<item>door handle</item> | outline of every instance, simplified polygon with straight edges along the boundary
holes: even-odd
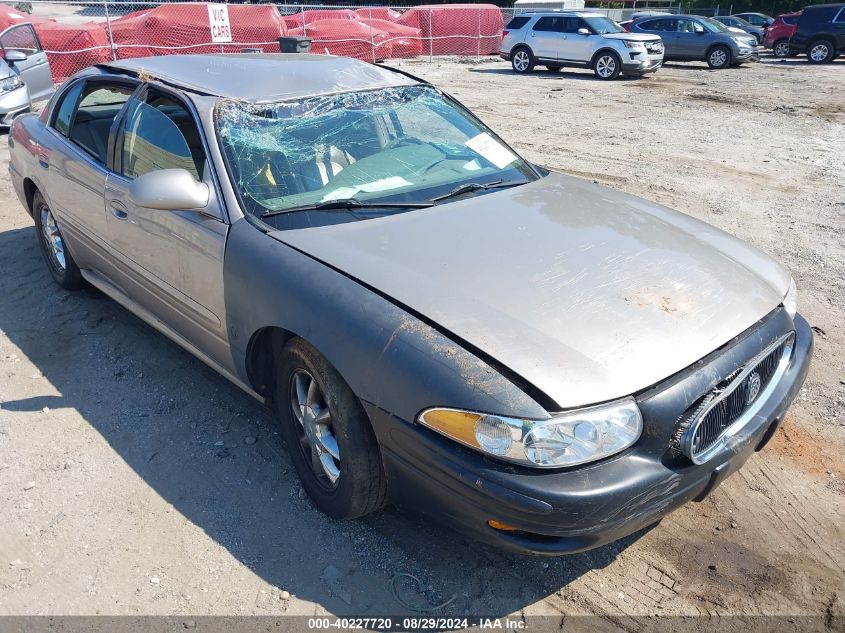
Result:
[[[122,208],[116,203],[111,203],[110,208],[111,212],[114,217],[120,220],[125,220],[128,218],[128,214],[126,210]]]

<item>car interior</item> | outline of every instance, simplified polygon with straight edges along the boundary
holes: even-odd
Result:
[[[114,119],[134,91],[134,87],[110,85],[106,86],[97,83],[93,83],[85,89],[74,117],[68,138],[90,153],[101,163],[105,164],[107,160],[109,133]]]

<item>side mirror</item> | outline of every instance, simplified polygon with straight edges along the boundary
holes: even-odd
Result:
[[[4,60],[9,63],[19,62],[27,59],[27,55],[23,52],[19,50],[10,50],[4,54]]]
[[[585,28],[579,28],[577,32],[578,34],[585,35],[590,35],[591,33],[589,29]]]
[[[174,168],[153,171],[142,175],[135,179],[131,184],[128,191],[130,199],[135,205],[146,208],[162,210],[202,210],[209,204],[210,192],[208,185],[196,181],[188,171],[183,169]]]

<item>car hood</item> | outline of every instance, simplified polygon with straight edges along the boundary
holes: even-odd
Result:
[[[627,32],[622,33],[609,33],[601,36],[605,38],[610,39],[647,42],[652,41],[659,41],[662,39],[657,35],[638,34]]]
[[[789,274],[769,257],[723,232],[670,209],[580,179],[554,174],[531,183],[429,208],[376,219],[271,233],[275,238],[346,273],[437,324],[462,343],[475,347],[545,393],[562,409],[615,399],[644,389],[694,363],[757,322],[780,304],[789,286]]]

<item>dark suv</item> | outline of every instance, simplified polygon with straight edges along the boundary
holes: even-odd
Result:
[[[790,46],[799,53],[806,53],[808,61],[812,63],[826,63],[832,61],[837,55],[845,49],[845,4],[810,5],[804,9],[797,23],[797,28],[790,41]]]

